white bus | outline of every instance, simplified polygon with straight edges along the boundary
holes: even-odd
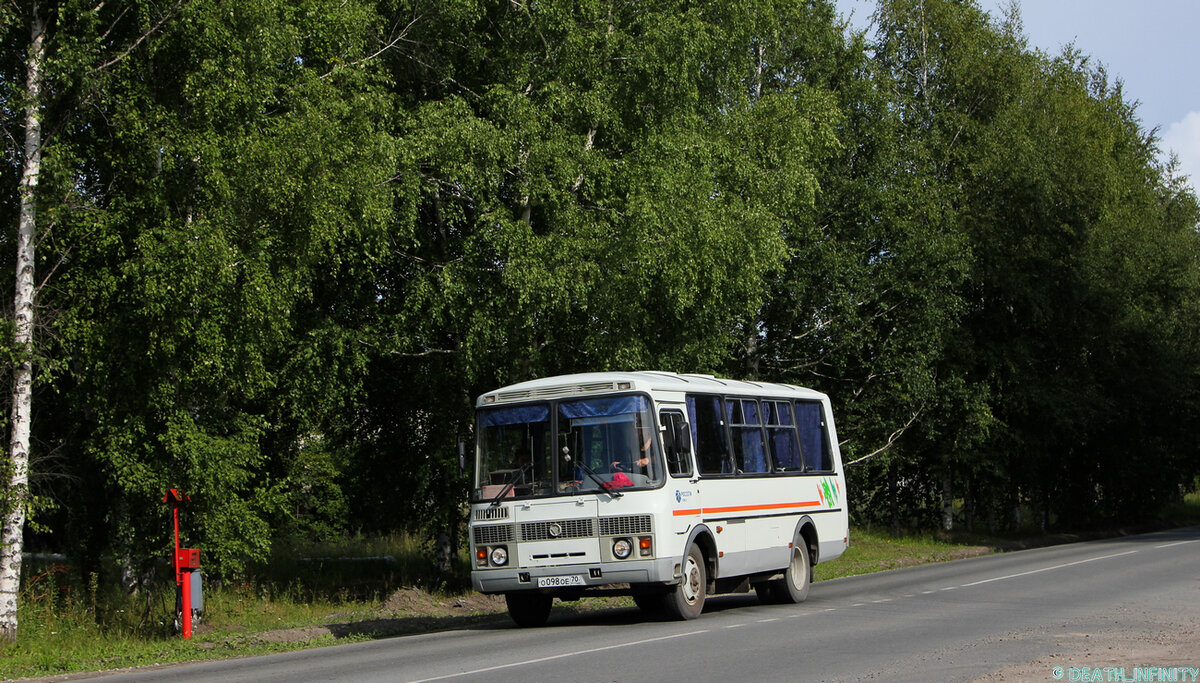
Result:
[[[520,383],[485,394],[477,399],[477,448],[470,523],[473,588],[487,594],[505,594],[510,617],[521,626],[544,625],[555,597],[570,601],[586,595],[630,594],[640,608],[683,620],[698,617],[708,594],[754,590],[764,602],[801,602],[807,597],[814,564],[839,557],[849,544],[846,487],[829,399],[822,393],[795,386],[660,372],[616,372],[560,376]]]

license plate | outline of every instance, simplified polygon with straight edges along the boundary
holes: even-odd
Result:
[[[585,585],[584,580],[582,575],[572,575],[568,576],[561,576],[539,577],[537,581],[538,588],[553,587],[576,586]]]

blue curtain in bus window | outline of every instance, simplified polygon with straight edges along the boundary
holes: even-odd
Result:
[[[729,474],[728,447],[725,435],[720,398],[713,396],[693,396],[689,395],[686,400],[696,459],[701,473],[708,474]]]
[[[750,400],[743,401],[730,401],[734,408],[731,412],[731,425],[734,437],[736,459],[744,473],[758,473],[768,471],[762,432],[759,422],[757,402]]]
[[[730,424],[739,424],[743,423],[743,419],[740,400],[726,399],[726,414],[728,417]]]
[[[597,399],[588,399],[559,403],[560,414],[568,418],[601,417],[610,417],[637,413],[649,410],[649,402],[644,396],[624,396],[620,397]]]
[[[821,419],[821,407],[820,403],[796,402],[797,422],[806,469],[815,470],[830,470],[830,461],[826,448],[826,442]]]
[[[486,427],[502,426],[520,424],[545,422],[549,420],[549,409],[547,405],[529,405],[504,408],[489,409],[480,412],[480,426]]]
[[[761,424],[758,413],[758,404],[754,401],[743,401],[743,413],[746,424]]]
[[[779,403],[764,403],[764,411],[767,416],[768,434],[777,469],[783,471],[798,471],[804,468],[797,439],[796,431],[793,425],[791,408],[789,403]]]

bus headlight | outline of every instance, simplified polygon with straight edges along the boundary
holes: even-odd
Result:
[[[612,548],[613,555],[618,559],[627,559],[631,554],[633,546],[629,539],[621,538],[614,541]]]
[[[507,562],[507,549],[503,546],[497,546],[491,550],[491,561],[494,566],[504,566]]]

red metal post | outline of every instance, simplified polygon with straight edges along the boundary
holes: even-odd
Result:
[[[181,572],[182,576],[181,586],[182,590],[182,635],[183,639],[191,639],[192,635],[192,618],[191,595],[191,576],[192,570],[190,569]]]
[[[181,585],[181,573],[180,569],[179,554],[180,545],[179,540],[179,505],[173,505],[174,537],[174,549],[175,547],[174,561],[175,577],[177,585]]]
[[[186,556],[180,552],[179,525],[179,509],[183,502],[190,499],[183,495],[176,489],[169,489],[164,497],[163,502],[171,504],[173,511],[174,541],[175,550],[173,560],[176,582],[181,594],[181,605],[182,609],[181,620],[182,637],[189,640],[192,635],[192,619],[191,572],[199,568],[198,550],[189,550]]]

